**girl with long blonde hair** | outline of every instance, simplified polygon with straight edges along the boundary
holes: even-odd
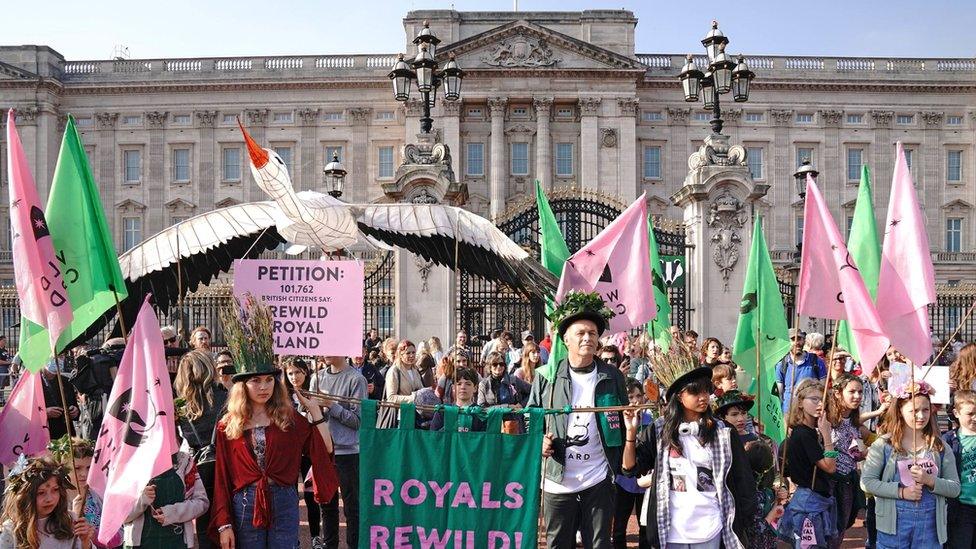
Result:
[[[862,472],[861,487],[876,497],[877,548],[918,548],[941,547],[948,539],[947,516],[947,500],[959,497],[960,485],[954,453],[945,447],[940,435],[931,401],[934,389],[924,380],[891,389],[893,401],[887,412],[884,423],[887,431],[871,445]]]
[[[384,388],[384,400],[393,403],[413,402],[415,393],[424,387],[421,375],[418,371],[416,362],[417,358],[415,345],[410,340],[401,340],[397,346],[392,365],[386,374]],[[378,415],[378,427],[387,428],[397,425],[399,420],[399,412],[396,408],[383,407]]]
[[[827,403],[823,399],[824,384],[818,380],[807,378],[800,382],[791,400],[786,420],[790,434],[784,443],[785,463],[784,472],[798,488],[785,509],[779,525],[778,536],[799,549],[804,528],[807,521],[813,526],[814,538],[813,547],[824,548],[832,545],[837,535],[835,500],[831,490],[830,477],[836,472],[838,452],[834,449],[833,428],[826,412]]]
[[[950,379],[952,386],[955,390],[976,390],[976,343],[969,343],[961,348],[956,358],[950,366]]]
[[[299,507],[295,484],[299,476],[302,456],[310,457],[316,503],[328,503],[336,493],[338,479],[332,456],[332,438],[322,409],[330,403],[296,390],[295,396],[308,412],[309,418],[304,417],[292,406],[280,371],[274,365],[270,310],[248,294],[246,303],[221,316],[237,371],[227,404],[227,412],[218,425],[215,436],[216,456],[215,492],[211,513],[211,538],[219,539],[221,549],[298,547]]]
[[[515,377],[527,383],[532,384],[536,374],[535,370],[542,365],[541,360],[541,355],[539,347],[536,343],[530,341],[523,344],[520,364],[514,373]]]

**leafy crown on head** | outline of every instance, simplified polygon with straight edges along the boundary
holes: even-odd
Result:
[[[241,300],[236,297],[228,307],[222,310],[220,315],[226,341],[230,351],[234,358],[238,373],[261,366],[269,366],[274,364],[273,334],[272,330],[273,322],[270,308],[248,291]]]
[[[682,345],[672,346],[671,351],[664,353],[652,353],[650,360],[653,367],[653,372],[655,377],[660,384],[667,389],[681,376],[701,366],[698,360],[691,351]]]
[[[575,314],[586,311],[594,312],[598,314],[608,321],[617,314],[608,307],[598,292],[585,292],[577,290],[570,290],[550,315],[550,319],[555,325],[559,325],[563,319]]]

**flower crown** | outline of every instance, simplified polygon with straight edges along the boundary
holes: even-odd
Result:
[[[550,319],[554,325],[559,325],[561,321],[571,315],[586,311],[595,312],[608,321],[617,314],[607,306],[601,296],[596,292],[584,292],[577,290],[570,290],[550,315]]]
[[[936,392],[935,388],[923,380],[916,380],[914,383],[910,381],[901,386],[891,389],[890,393],[893,398],[900,399],[906,399],[911,398],[914,396],[922,395],[931,397]]]
[[[57,477],[62,486],[68,489],[75,489],[69,478],[69,471],[66,465],[38,458],[28,458],[22,453],[7,476],[5,494],[14,494],[30,486],[35,487],[41,484],[51,477]]]

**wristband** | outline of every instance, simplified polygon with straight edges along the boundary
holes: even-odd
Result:
[[[328,416],[324,415],[323,416],[323,417],[318,420],[317,420],[310,422],[311,427],[312,426],[316,426],[326,422],[328,420]]]
[[[218,533],[221,533],[226,530],[232,528],[232,525],[228,524],[226,524],[221,526],[217,529]]]
[[[631,443],[636,443],[636,439],[625,439],[626,442]]]
[[[835,450],[828,450],[823,453],[824,458],[832,458],[836,459],[839,455],[839,452]]]

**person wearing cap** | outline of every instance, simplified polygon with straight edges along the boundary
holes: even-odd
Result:
[[[792,328],[788,331],[791,342],[790,351],[775,366],[777,387],[781,396],[783,413],[787,412],[795,388],[805,379],[822,380],[827,377],[827,370],[823,360],[814,354],[804,350],[806,333],[796,328]]]
[[[748,413],[752,408],[754,404],[753,398],[735,389],[721,393],[715,402],[714,415],[733,428],[744,446],[746,443],[758,440],[758,436],[748,428],[751,419]]]
[[[647,539],[653,547],[681,547],[701,549],[744,549],[750,546],[747,534],[756,513],[756,485],[744,448],[734,429],[713,417],[710,402],[712,390],[711,369],[700,365],[693,348],[670,355],[656,355],[652,360],[657,380],[666,388],[664,409],[653,427],[640,430],[639,412],[631,410],[624,412],[626,434],[622,466],[624,473],[630,475],[645,475],[654,471],[654,481],[645,496]]]
[[[536,344],[535,338],[531,330],[525,330],[521,332],[521,345],[522,346],[510,353],[510,361],[509,365],[510,373],[514,374],[517,369],[521,366],[523,351],[527,343],[531,343]],[[548,359],[549,353],[546,349],[537,346],[540,354],[540,364],[545,364]]]
[[[575,547],[577,529],[587,536],[584,546],[602,549],[611,548],[611,529],[615,508],[614,475],[620,472],[621,455],[624,439],[620,412],[575,412],[546,416],[546,434],[543,440],[544,471],[543,492],[547,545],[551,548]],[[571,291],[552,313],[552,321],[567,348],[567,357],[555,365],[551,380],[542,375],[535,377],[527,406],[551,408],[625,406],[628,401],[625,379],[618,369],[602,362],[597,356],[600,335],[607,329],[609,319],[613,314],[598,294]]]
[[[51,440],[56,440],[69,433],[64,416],[66,412],[70,420],[77,420],[80,414],[78,404],[77,393],[67,377],[58,373],[58,366],[54,359],[50,359],[42,371],[43,393],[48,421],[48,429]],[[59,374],[64,390],[65,399],[62,403],[58,380]],[[74,427],[72,422],[71,436],[74,436]],[[68,407],[65,413],[65,403]]]
[[[298,496],[295,484],[299,476],[302,456],[311,459],[311,474],[317,503],[324,504],[334,498],[338,485],[338,478],[332,455],[332,436],[323,409],[331,403],[296,392],[296,397],[309,413],[308,420],[292,406],[279,370],[274,363],[270,308],[247,293],[242,303],[235,299],[233,308],[223,311],[221,318],[228,345],[235,357],[236,372],[228,399],[227,412],[218,424],[215,437],[216,457],[214,496],[211,510],[210,537],[219,543],[221,549],[264,549],[298,547],[299,513]],[[244,320],[238,316],[238,311],[244,313]]]

